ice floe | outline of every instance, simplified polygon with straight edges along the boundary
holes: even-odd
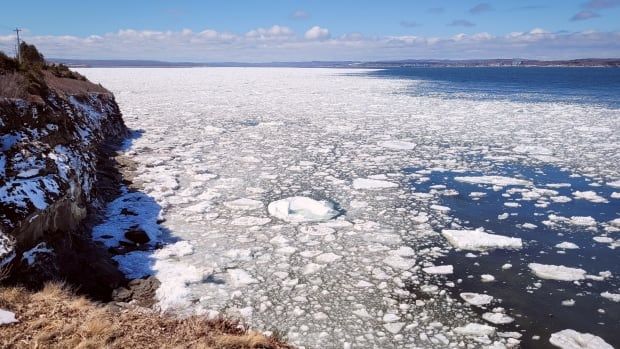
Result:
[[[599,337],[588,333],[581,333],[571,329],[567,329],[553,333],[548,341],[553,345],[562,349],[613,349],[613,346],[612,346]]]
[[[575,244],[570,242],[565,241],[555,245],[556,248],[561,249],[579,249],[579,246]]]
[[[609,201],[595,192],[593,191],[576,191],[572,193],[574,194],[573,195],[576,199],[580,199],[589,201],[595,203],[608,203]]]
[[[373,179],[365,178],[357,178],[353,180],[352,185],[354,189],[368,190],[372,190],[392,188],[398,187],[398,184],[393,182],[382,180]]]
[[[528,186],[532,185],[532,181],[521,179],[502,176],[467,176],[469,177],[462,176],[458,176],[453,179],[459,182],[467,183],[472,184],[478,184],[493,185],[502,187],[509,186]]]
[[[333,204],[327,201],[320,201],[305,197],[291,197],[272,202],[268,206],[268,213],[279,219],[289,222],[315,222],[328,220],[338,215],[338,211],[335,210]]]
[[[479,230],[443,230],[442,234],[449,242],[453,246],[458,249],[479,251],[495,249],[520,249],[522,246],[522,239],[487,233]]]
[[[493,297],[489,295],[469,292],[462,292],[464,293],[460,293],[460,296],[463,300],[472,305],[478,306],[482,306],[490,304],[493,300],[494,299]]]
[[[531,263],[527,265],[538,278],[547,279],[563,281],[568,281],[583,280],[586,275],[586,271],[580,268],[576,268],[568,267],[561,265],[551,265],[536,263]]]
[[[247,198],[242,198],[224,203],[224,205],[232,209],[243,210],[251,210],[258,209],[262,207],[263,207],[263,203],[260,201]]]
[[[478,337],[483,336],[487,336],[491,335],[495,333],[495,327],[490,326],[482,324],[474,323],[469,323],[464,326],[456,327],[454,330],[456,333],[461,335]]]
[[[488,312],[487,312],[482,315],[483,319],[489,322],[497,325],[506,324],[510,323],[514,321],[514,318],[502,313]]]
[[[451,265],[442,265],[440,266],[435,266],[423,268],[423,271],[428,274],[452,274],[453,272],[453,266]]]
[[[618,293],[613,293],[606,291],[604,292],[602,292],[601,295],[602,297],[612,301],[615,302],[620,302],[620,294]]]

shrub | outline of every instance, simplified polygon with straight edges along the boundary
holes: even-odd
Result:
[[[45,65],[45,60],[43,55],[38,51],[34,45],[30,45],[23,41],[20,45],[20,56],[22,64],[28,67],[43,68]]]
[[[0,50],[0,73],[1,75],[3,71],[13,72],[11,71],[16,71],[19,67],[18,63],[15,59],[8,56],[2,52]]]

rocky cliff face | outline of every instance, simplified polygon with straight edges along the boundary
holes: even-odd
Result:
[[[85,234],[80,231],[80,225],[91,209],[97,206],[99,196],[95,185],[102,157],[106,156],[105,149],[112,142],[118,142],[126,136],[127,131],[120,112],[112,94],[101,87],[86,81],[57,77],[45,72],[45,81],[48,87],[45,94],[20,98],[0,98],[0,275],[34,265],[37,259],[47,260],[44,272],[54,274],[61,260],[79,264],[80,258],[72,257],[67,259],[66,252],[85,249],[87,239],[81,239]],[[92,261],[82,260],[83,266],[85,273],[92,265]]]

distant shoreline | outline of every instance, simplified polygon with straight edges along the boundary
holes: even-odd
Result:
[[[359,61],[322,61],[300,62],[272,62],[260,63],[226,62],[203,63],[189,62],[172,62],[148,60],[92,60],[70,59],[48,59],[54,63],[61,63],[73,68],[183,68],[206,67],[277,67],[300,68],[356,68],[375,69],[398,68],[489,68],[505,67],[524,68],[538,67],[561,68],[585,67],[596,68],[620,68],[620,58],[600,59],[588,59],[563,60],[543,61],[544,60],[508,59],[468,60],[412,60],[363,62]]]

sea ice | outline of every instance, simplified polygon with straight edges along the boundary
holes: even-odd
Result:
[[[452,329],[468,322],[484,321],[468,306],[449,297],[442,285],[427,284],[434,278],[423,271],[448,254],[448,240],[440,239],[435,229],[462,230],[472,224],[451,215],[454,211],[442,212],[429,208],[451,200],[442,196],[456,194],[449,182],[453,172],[466,179],[460,183],[482,184],[490,202],[503,193],[526,207],[526,200],[537,200],[536,213],[543,212],[545,203],[556,213],[571,207],[557,203],[568,200],[553,193],[535,189],[531,174],[472,177],[467,173],[500,173],[505,163],[541,164],[545,158],[573,172],[617,181],[620,168],[614,155],[618,148],[617,123],[618,110],[571,103],[532,103],[520,100],[452,99],[401,92],[410,88],[410,80],[366,78],[366,71],[314,69],[193,68],[189,69],[90,69],[83,72],[113,90],[130,128],[146,130],[131,142],[129,153],[137,166],[135,184],[153,203],[149,222],[163,221],[160,238],[180,239],[191,243],[174,251],[143,252],[138,271],[155,273],[165,286],[155,297],[168,306],[178,305],[180,313],[202,312],[212,314],[236,309],[252,328],[285,330],[291,343],[300,347],[324,348],[346,344],[354,348],[449,347],[478,348],[497,344],[495,335],[465,330],[473,336],[461,336]],[[289,221],[262,214],[268,202],[292,196],[326,198],[343,203],[342,218],[316,224]],[[591,139],[592,132],[566,138],[576,126],[609,128],[605,138]],[[244,270],[256,283],[234,285],[228,271]],[[501,253],[503,263],[520,261],[519,253]],[[401,320],[387,323],[379,321],[387,313],[397,313]],[[100,231],[102,236],[126,226],[118,222]],[[522,247],[521,240],[502,237],[510,248]],[[213,267],[212,277],[199,282],[206,266]],[[476,254],[474,262],[486,263],[485,253]],[[421,187],[432,186],[427,192],[411,191],[411,186]],[[489,247],[472,244],[475,250],[497,248],[495,241]],[[510,193],[502,191],[509,185],[525,191]],[[407,302],[417,290],[425,296]],[[444,283],[460,292],[457,281]],[[497,334],[517,340],[520,334]],[[140,223],[128,216],[128,227]],[[237,202],[240,197],[263,202]],[[480,193],[471,197],[489,203]],[[595,224],[575,228],[595,230]],[[509,224],[492,220],[488,225]],[[500,266],[486,265],[485,272]],[[501,339],[508,348],[515,343]],[[555,223],[570,224],[570,218]],[[410,165],[415,172],[402,169]],[[322,263],[340,256],[330,264]],[[534,216],[528,221],[539,224]]]
[[[475,323],[468,323],[467,325],[459,327],[454,328],[454,332],[461,335],[468,336],[478,337],[483,336],[487,336],[491,335],[495,333],[495,328],[487,325]]]
[[[398,187],[398,184],[393,182],[381,180],[372,179],[364,178],[357,178],[353,180],[352,185],[354,189],[369,190],[392,188]]]
[[[573,243],[564,241],[555,245],[556,248],[561,249],[579,249],[579,246]]]
[[[333,204],[327,201],[319,201],[306,197],[300,197],[291,197],[272,202],[268,206],[268,213],[275,217],[288,222],[315,222],[328,220],[338,215],[338,211],[335,210]]]
[[[259,226],[264,225],[270,222],[272,220],[271,219],[264,217],[245,216],[241,217],[238,217],[232,220],[231,223],[232,225],[241,226]]]
[[[442,265],[440,266],[435,266],[423,268],[423,271],[428,274],[452,274],[453,272],[453,266],[451,265]]]
[[[224,205],[232,209],[243,210],[252,210],[261,208],[264,204],[260,201],[247,198],[241,198],[235,200],[224,203]]]
[[[342,258],[342,256],[329,252],[328,253],[324,253],[319,255],[315,257],[315,261],[318,263],[322,264],[326,264],[331,263]]]
[[[495,277],[493,275],[489,274],[482,274],[481,277],[481,281],[484,282],[491,282],[495,281]]]
[[[563,281],[570,281],[581,280],[585,278],[586,272],[585,270],[578,268],[574,268],[568,267],[561,265],[550,265],[535,263],[531,263],[527,265],[538,278],[547,279]]]
[[[415,264],[415,260],[413,259],[404,258],[400,256],[396,255],[391,255],[383,259],[383,262],[391,267],[395,269],[400,269],[407,270],[412,268]]]
[[[507,186],[528,186],[532,185],[532,182],[527,180],[508,177],[500,176],[462,176],[453,178],[457,181],[465,183],[474,184],[482,184],[500,186],[502,187]]]
[[[522,243],[521,239],[494,234],[486,233],[479,230],[443,230],[442,235],[449,241],[451,245],[458,249],[480,251],[494,249],[519,249],[522,247]]]
[[[552,334],[549,340],[550,343],[562,349],[612,349],[614,348],[600,337],[587,333],[581,333],[571,329],[566,329]]]
[[[620,294],[616,293],[611,293],[607,291],[603,292],[601,294],[602,297],[612,301],[615,302],[620,302]]]
[[[382,147],[395,150],[411,150],[415,148],[416,144],[410,142],[395,140],[391,140],[387,141],[381,141],[376,144]]]
[[[615,180],[617,181],[607,182],[606,184],[611,187],[616,188],[620,188],[620,180]]]
[[[593,191],[575,191],[574,193],[573,191],[573,196],[577,199],[581,199],[589,201],[595,203],[608,203],[609,201],[595,192]]]
[[[488,312],[487,312],[482,315],[483,319],[491,323],[499,325],[500,324],[506,324],[510,323],[514,321],[514,318],[502,313]]]
[[[469,292],[462,292],[464,293],[460,293],[460,296],[463,300],[472,305],[479,306],[483,306],[489,304],[493,301],[493,297],[489,295]]]
[[[236,288],[245,286],[251,284],[259,282],[251,276],[248,272],[242,269],[228,269],[227,272],[232,286]]]

